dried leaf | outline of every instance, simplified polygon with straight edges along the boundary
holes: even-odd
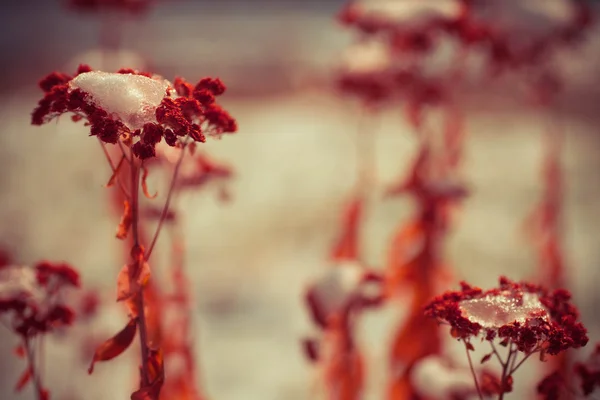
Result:
[[[22,374],[16,384],[15,389],[17,392],[21,391],[31,379],[32,377],[32,372],[31,367],[28,367]]]
[[[118,356],[126,350],[131,344],[136,335],[137,327],[137,319],[131,319],[127,325],[120,332],[97,347],[88,371],[89,374],[92,374],[94,368],[94,364],[99,361],[105,361],[110,360]]]
[[[124,211],[120,222],[117,229],[116,237],[122,240],[126,238],[129,230],[131,226],[133,218],[131,209],[130,205],[128,201],[124,201]]]
[[[164,363],[162,351],[160,349],[157,351],[152,351],[147,362],[148,366],[148,371],[150,383],[149,385],[141,388],[131,395],[131,400],[154,400],[159,398],[160,392],[164,382],[165,377],[164,372]]]
[[[150,277],[150,269],[148,263],[143,261],[139,262],[135,262],[124,265],[118,275],[117,282],[117,301],[122,301],[130,298],[141,290],[141,288],[145,286]]]
[[[145,196],[149,199],[153,199],[157,197],[158,193],[157,191],[154,195],[150,195],[148,190],[147,183],[148,169],[144,166],[142,166],[143,173],[141,183],[142,181],[142,189]]]
[[[113,186],[117,178],[123,164],[124,164],[125,156],[122,156],[119,162],[115,168],[109,180],[105,186],[106,187],[108,188]]]
[[[494,353],[488,353],[490,354],[486,354],[481,360],[480,363],[482,364],[488,361],[491,357],[491,355]]]
[[[311,338],[307,338],[302,341],[303,351],[306,357],[310,362],[315,363],[319,361],[319,342],[315,339]]]

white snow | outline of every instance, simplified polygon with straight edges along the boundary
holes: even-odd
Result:
[[[460,9],[460,2],[456,0],[438,0],[434,1],[412,0],[367,0],[357,3],[357,8],[364,13],[392,20],[403,25],[412,26],[427,22],[436,18],[450,18],[458,16]]]
[[[317,301],[323,308],[327,315],[331,315],[331,313],[339,311],[355,292],[357,293],[358,286],[364,274],[365,270],[359,263],[352,261],[346,261],[336,265],[330,266],[325,274],[318,280],[314,286],[314,292]]]
[[[91,97],[92,102],[120,120],[131,129],[140,129],[145,123],[156,122],[155,111],[165,96],[167,89],[171,86],[169,81],[159,78],[149,78],[142,75],[110,73],[99,71],[93,71],[87,73],[83,73],[74,78],[70,83],[72,89],[80,89]]]
[[[342,62],[345,72],[356,74],[364,74],[375,73],[384,71],[391,66],[392,61],[389,49],[384,42],[377,40],[371,40],[367,41],[362,41],[351,46],[347,49],[343,56]]]
[[[34,269],[30,267],[17,265],[18,266],[8,266],[0,268],[0,300],[6,300],[14,298],[25,298],[30,299],[37,303],[39,301],[41,304],[44,297],[44,293],[37,284],[37,277]]]
[[[547,320],[547,311],[541,303],[538,296],[532,293],[522,293],[522,298],[520,298],[510,291],[506,291],[498,295],[488,295],[483,297],[460,302],[460,308],[464,316],[474,323],[479,323],[482,327],[490,329],[495,329],[512,322],[518,322],[524,325],[534,315],[543,315]]]
[[[457,395],[471,393],[474,388],[474,381],[470,371],[461,367],[452,367],[447,364],[444,359],[438,356],[430,356],[423,359],[416,364],[411,375],[412,382],[420,395],[433,400],[443,400],[448,399],[450,394]]]

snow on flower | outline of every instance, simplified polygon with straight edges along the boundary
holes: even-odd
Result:
[[[569,302],[571,296],[568,291],[560,289],[550,292],[542,287],[525,282],[516,283],[502,277],[498,288],[485,291],[462,282],[460,291],[451,291],[437,297],[426,306],[425,314],[448,324],[452,327],[452,336],[465,340],[483,333],[485,338],[491,342],[496,336],[506,342],[514,343],[519,351],[529,354],[538,351],[545,351],[552,356],[570,348],[578,348],[586,345],[588,341],[586,328],[578,321],[579,313],[576,307]]]
[[[93,71],[80,74],[70,81],[69,85],[72,90],[79,89],[88,94],[91,102],[123,122],[129,128],[134,130],[142,128],[145,123],[157,123],[155,114],[156,110],[167,94],[168,89],[172,86],[170,82],[159,77],[150,77],[142,75],[110,73],[99,71]]]
[[[56,72],[50,74],[40,81],[39,85],[45,94],[32,114],[32,124],[41,125],[65,113],[72,113],[74,121],[85,119],[90,127],[90,134],[97,137],[103,142],[112,144],[121,143],[131,148],[132,153],[142,160],[156,156],[156,145],[164,139],[168,146],[184,146],[193,141],[204,142],[207,136],[220,136],[225,133],[237,132],[237,123],[214,99],[225,92],[225,86],[219,79],[203,78],[195,86],[180,78],[176,78],[173,84],[159,77],[129,69],[122,69],[115,73],[93,71],[88,65],[80,65],[74,77]]]

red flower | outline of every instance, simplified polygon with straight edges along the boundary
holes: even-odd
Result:
[[[164,138],[168,145],[174,147],[190,139],[197,142],[204,142],[206,135],[219,136],[225,133],[234,133],[237,129],[236,121],[225,110],[215,103],[215,96],[221,95],[225,91],[225,87],[219,79],[203,78],[194,87],[181,78],[177,78],[174,85],[157,76],[128,69],[122,69],[116,73],[107,73],[99,71],[92,71],[89,66],[81,65],[74,77],[65,74],[54,72],[44,78],[39,84],[45,94],[32,114],[32,124],[41,125],[65,113],[74,113],[74,120],[86,119],[92,136],[97,136],[102,142],[114,144],[120,141],[131,148],[132,152],[142,160],[156,156],[155,146]]]
[[[577,319],[579,314],[575,306],[569,303],[570,295],[566,290],[557,290],[550,293],[541,287],[527,283],[516,283],[502,277],[498,288],[483,291],[463,283],[460,291],[448,292],[435,298],[425,309],[426,315],[446,322],[451,325],[454,337],[467,339],[483,332],[487,340],[493,340],[496,335],[502,339],[509,340],[517,346],[518,351],[529,353],[542,350],[553,356],[569,348],[578,348],[586,345],[588,340],[586,328]]]

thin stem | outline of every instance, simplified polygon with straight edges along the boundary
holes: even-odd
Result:
[[[464,343],[468,361],[469,363],[470,370],[472,374],[477,392],[480,399],[483,400],[483,396],[479,385],[476,373],[474,369],[470,353],[467,342],[463,340],[463,344]]]
[[[505,362],[502,359],[493,342],[492,341],[488,341],[488,342],[492,348],[493,352],[504,369],[505,366]]]
[[[43,387],[41,381],[41,379],[36,368],[35,363],[35,359],[32,348],[31,348],[29,339],[25,337],[24,341],[24,345],[27,358],[32,379],[35,389],[36,393],[36,397],[38,400],[42,400]]]
[[[131,152],[131,157],[128,157],[127,153],[123,144],[120,140],[116,142],[117,143],[122,153],[122,154],[131,166],[133,163],[134,157],[132,153]]]
[[[140,341],[142,361],[142,369],[141,380],[144,387],[149,384],[149,372],[147,363],[149,356],[149,352],[147,338],[147,331],[143,291],[143,287],[136,295],[136,303],[138,311],[138,324],[140,337]],[[133,248],[139,247],[139,233],[138,229],[139,211],[139,167],[132,153],[131,156],[131,207],[132,218]]]
[[[537,352],[537,350],[535,350],[530,353],[524,356],[524,358],[519,362],[511,368],[511,374],[515,372],[531,355]]]
[[[104,143],[99,139],[98,140],[100,145],[111,168],[113,174],[115,173],[117,168],[114,164],[110,155]],[[117,175],[116,179],[119,186],[124,196],[128,199],[131,197],[129,193],[123,183],[121,179]],[[119,164],[124,160],[127,158],[124,154]]]
[[[174,168],[170,184],[168,191],[166,200],[163,208],[161,214],[156,230],[150,245],[146,253],[146,260],[148,260],[154,248],[163,225],[169,210],[170,203],[173,195],[175,186],[181,165],[184,157],[187,144],[185,142],[181,149],[180,155]]]
[[[504,398],[505,391],[504,390],[506,386],[506,380],[510,374],[509,368],[511,364],[513,355],[515,355],[512,348],[512,342],[509,342],[508,347],[508,353],[506,361],[503,367],[502,375],[501,380],[501,392],[498,398],[498,400],[503,400]]]

